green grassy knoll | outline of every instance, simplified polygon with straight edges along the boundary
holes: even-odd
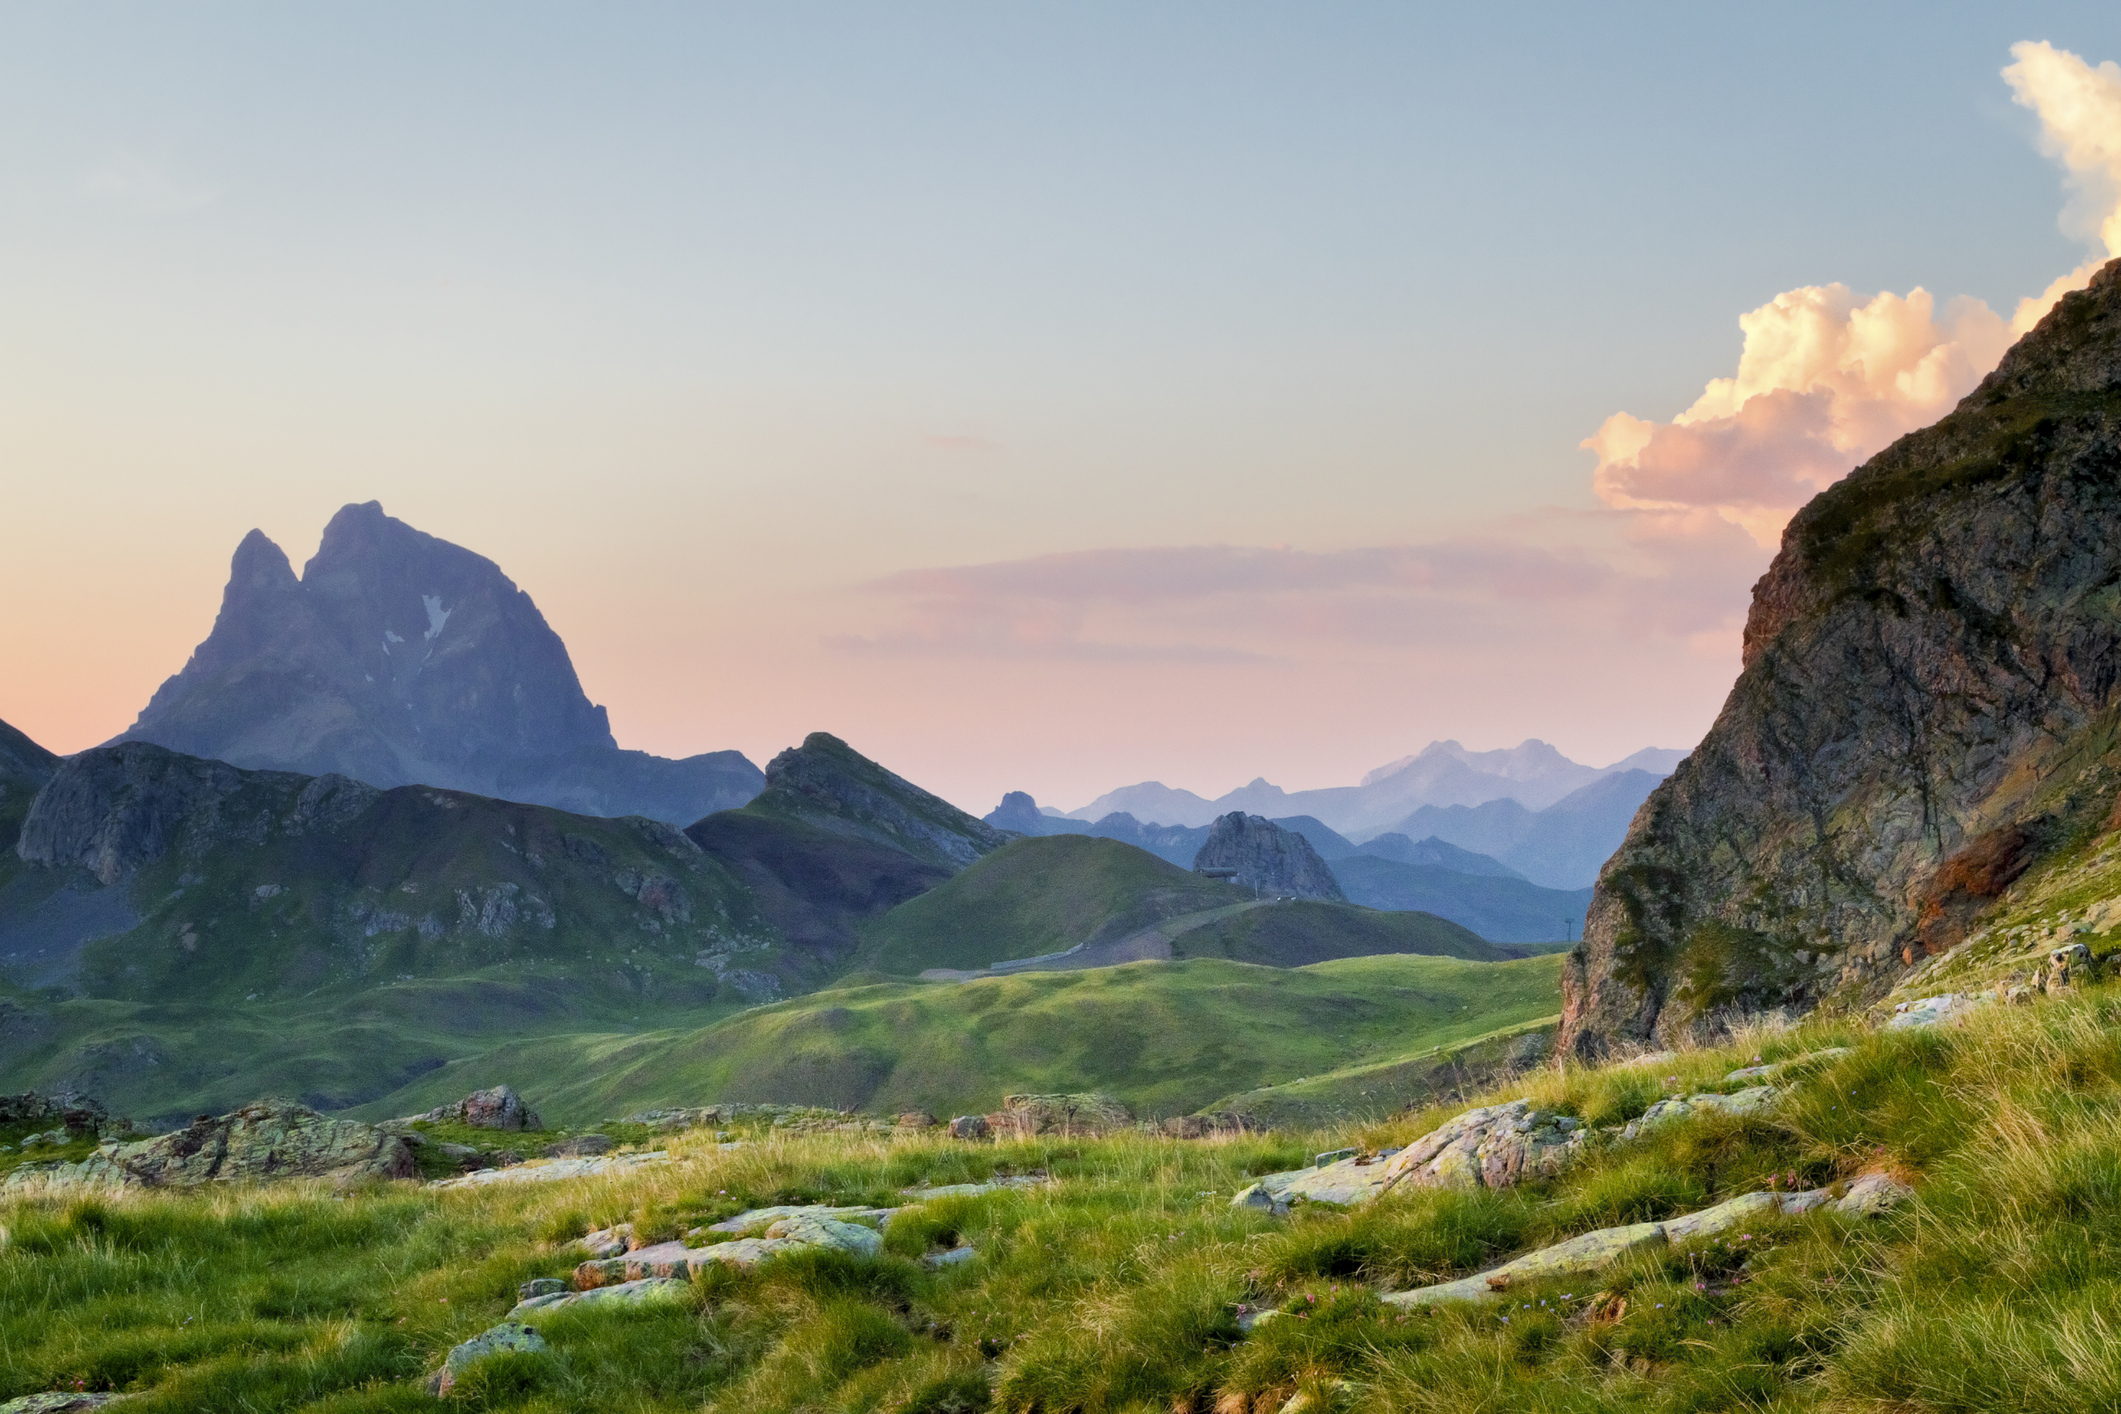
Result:
[[[644,1025],[692,1027],[737,1012],[743,1003],[728,1001],[672,1012],[576,992],[532,974],[395,981],[349,995],[205,1003],[180,1000],[158,1003],[96,999],[53,999],[0,988],[0,1093],[73,1091],[93,1096],[114,1114],[175,1124],[203,1112],[221,1113],[263,1095],[289,1095],[331,1111],[383,1095],[450,1061],[481,1054],[505,1040],[589,1031],[624,1034]]]
[[[1406,1143],[1456,1106],[1365,1127],[1192,1143],[1139,1135],[967,1144],[931,1135],[774,1137],[723,1150],[702,1131],[670,1138],[671,1162],[604,1179],[444,1192],[393,1185],[338,1194],[320,1186],[13,1199],[0,1210],[0,1398],[58,1387],[135,1391],[134,1414],[211,1409],[342,1414],[435,1408],[417,1384],[449,1348],[500,1321],[526,1278],[565,1275],[579,1257],[562,1240],[619,1219],[654,1241],[752,1206],[786,1202],[888,1203],[905,1187],[1044,1170],[1053,1184],[930,1201],[899,1213],[876,1260],[807,1253],[696,1280],[686,1300],[641,1309],[582,1307],[538,1319],[548,1352],[475,1366],[461,1387],[462,1408],[525,1411],[1007,1411],[1011,1414],[1250,1414],[1289,1407],[1400,1414],[1471,1410],[1941,1414],[2103,1414],[2121,1403],[2121,1343],[2110,1339],[2121,1274],[2121,990],[1983,1011],[1957,1029],[1872,1034],[1821,1020],[1645,1067],[1545,1070],[1476,1100],[1526,1095],[1599,1125],[1635,1116],[1669,1089],[1716,1085],[1730,1068],[1843,1044],[1850,1052],[1798,1075],[1768,1117],[1698,1116],[1594,1151],[1562,1177],[1504,1190],[1418,1190],[1350,1211],[1312,1204],[1283,1219],[1229,1205],[1241,1185],[1331,1145]],[[1592,1278],[1520,1280],[1494,1303],[1402,1312],[1376,1293],[1469,1274],[1522,1251],[1613,1224],[1659,1219],[1769,1186],[1812,1186],[1882,1167],[1914,1183],[1916,1200],[1885,1218],[1767,1218],[1718,1238],[1641,1251]],[[976,1257],[933,1271],[917,1258],[962,1242]],[[1244,1333],[1239,1303],[1288,1313]]]
[[[1062,951],[1079,945],[1115,942],[1168,919],[1225,906],[1236,900],[1236,892],[1226,883],[1205,879],[1124,843],[1077,834],[1014,840],[926,894],[898,906],[872,927],[867,956],[879,971],[910,976],[930,968],[980,970],[996,962]]]
[[[1173,939],[1174,954],[1190,958],[1223,958],[1282,966],[1296,966],[1338,958],[1395,953],[1424,954],[1471,959],[1497,959],[1511,955],[1454,922],[1423,912],[1382,912],[1353,905],[1303,900],[1272,904],[1218,918]]]
[[[1285,970],[1207,959],[1063,972],[1026,973],[955,983],[885,983],[840,988],[745,1012],[688,1033],[553,1036],[505,1045],[434,1071],[355,1112],[371,1118],[419,1111],[496,1082],[514,1084],[546,1118],[569,1124],[656,1107],[727,1101],[771,1101],[855,1108],[881,1113],[923,1108],[941,1114],[992,1110],[1005,1093],[1106,1090],[1145,1113],[1183,1114],[1230,1093],[1459,1042],[1548,1015],[1554,1008],[1558,957],[1494,963],[1393,953]]]

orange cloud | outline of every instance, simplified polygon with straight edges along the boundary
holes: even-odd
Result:
[[[2065,293],[2084,286],[2103,256],[2057,278],[2041,294],[2021,300],[2009,322],[1979,300],[1954,299],[1939,317],[1932,295],[1919,287],[1902,296],[1887,292],[1863,299],[1839,283],[1790,290],[1739,318],[1745,340],[1736,376],[1712,380],[1694,404],[1665,424],[1617,412],[1580,445],[1597,455],[1593,486],[1602,503],[1618,509],[1701,510],[1744,528],[1761,546],[1772,546],[1795,508],[1895,439],[1947,413]],[[2104,243],[2107,255],[2121,255],[2121,67],[2109,61],[2096,67],[2047,43],[2013,45],[2014,63],[2002,71],[2018,102],[2040,114],[2042,151],[2063,165],[2072,194],[2061,221],[2065,231]]]

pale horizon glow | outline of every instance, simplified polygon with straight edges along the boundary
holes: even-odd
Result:
[[[495,560],[545,611],[622,745],[678,755],[733,746],[758,762],[822,729],[978,813],[1015,788],[1065,810],[1142,779],[1214,797],[1260,776],[1291,790],[1345,784],[1438,738],[1486,751],[1535,737],[1590,765],[1699,739],[1731,684],[1749,591],[1796,506],[1896,437],[1945,413],[2045,309],[2121,248],[2121,23],[2094,4],[1934,12],[1922,27],[1821,6],[1778,13],[1410,14],[1389,6],[1183,10],[645,6],[612,13],[473,5],[68,9],[0,15],[0,580],[0,717],[58,751],[117,734],[209,629],[236,542],[258,526],[302,565],[334,510],[360,500]]]

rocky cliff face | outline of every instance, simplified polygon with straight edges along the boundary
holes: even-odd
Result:
[[[1330,868],[1304,836],[1259,816],[1233,812],[1215,819],[1194,861],[1195,870],[1234,869],[1234,884],[1266,896],[1346,902],[1345,894]]]
[[[1709,736],[1648,799],[1600,877],[1581,946],[1566,968],[1562,1045],[1585,1057],[1621,1042],[1667,1042],[1748,1011],[1878,990],[1914,961],[1947,948],[2018,875],[2105,825],[2121,764],[2121,261],[2052,311],[1948,417],[1892,446],[1799,512],[1756,592],[1744,639],[1744,669]]]
[[[604,713],[583,692],[564,645],[528,597],[492,561],[397,521],[374,502],[344,507],[327,526],[317,554],[298,579],[283,551],[255,530],[238,547],[215,627],[180,673],[164,683],[124,737],[249,768],[342,774],[383,788],[420,782],[603,815],[643,813],[680,825],[751,798],[761,783],[755,768],[733,751],[674,762],[616,748]]]

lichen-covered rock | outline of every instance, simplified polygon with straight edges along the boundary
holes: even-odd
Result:
[[[313,1177],[341,1181],[415,1177],[418,1169],[411,1149],[401,1137],[358,1122],[332,1118],[289,1100],[263,1100],[219,1117],[202,1117],[183,1130],[142,1141],[106,1143],[79,1163],[20,1167],[10,1176],[9,1186],[37,1181],[56,1185],[171,1186]]]
[[[1624,1140],[1631,1140],[1655,1128],[1701,1114],[1718,1113],[1739,1116],[1759,1114],[1772,1107],[1779,1093],[1775,1087],[1763,1085],[1747,1088],[1731,1094],[1706,1093],[1670,1098],[1654,1103],[1639,1117],[1623,1126],[1620,1137]]]
[[[2121,696],[2121,623],[2111,587],[2121,580],[2121,483],[2114,466],[2121,421],[2121,260],[2060,301],[1948,417],[1899,440],[1799,511],[1755,593],[1743,640],[1743,669],[1710,733],[1647,800],[1597,883],[1582,942],[1563,968],[1562,1050],[1586,1060],[1645,1041],[1668,1045],[1754,1011],[1809,1008],[1830,995],[1881,996],[1909,965],[1955,946],[2015,880],[2111,807],[2112,756],[2100,733]]]
[[[990,1132],[1022,1137],[1054,1133],[1069,1135],[1096,1135],[1131,1126],[1134,1118],[1126,1106],[1112,1096],[1100,1093],[1040,1095],[1026,1094],[1004,1096],[1002,1110],[985,1117]]]
[[[464,1099],[428,1112],[425,1118],[431,1121],[461,1123],[469,1127],[507,1131],[540,1130],[544,1127],[536,1114],[510,1086],[502,1085],[467,1095]]]
[[[129,1397],[121,1393],[102,1392],[52,1391],[23,1396],[0,1403],[0,1414],[81,1414],[85,1411],[96,1410]]]
[[[1195,857],[1194,870],[1234,870],[1233,884],[1265,896],[1347,902],[1337,878],[1306,837],[1262,817],[1238,811],[1220,817],[1211,823],[1208,838]]]
[[[985,1117],[981,1115],[966,1115],[953,1118],[948,1127],[951,1138],[973,1140],[982,1139],[988,1136],[990,1127]]]
[[[1400,1150],[1387,1161],[1383,1176],[1384,1190],[1402,1185],[1453,1188],[1503,1188],[1527,1179],[1557,1176],[1579,1157],[1588,1139],[1588,1130],[1574,1118],[1533,1109],[1529,1100],[1471,1109]]]
[[[614,1140],[604,1134],[587,1134],[560,1141],[546,1147],[543,1153],[546,1158],[592,1157],[609,1153],[616,1145]]]
[[[506,1322],[452,1348],[442,1368],[430,1380],[428,1389],[437,1396],[448,1396],[464,1374],[475,1362],[498,1355],[511,1354],[537,1355],[548,1351],[548,1345],[534,1328],[515,1322]]]
[[[1382,1301],[1404,1307],[1420,1307],[1448,1301],[1482,1301],[1498,1297],[1519,1280],[1590,1275],[1635,1252],[1702,1239],[1772,1220],[1824,1209],[1857,1218],[1876,1216],[1912,1196],[1914,1190],[1887,1175],[1871,1174],[1852,1181],[1837,1195],[1835,1187],[1796,1193],[1754,1192],[1676,1219],[1596,1230],[1534,1251],[1473,1276],[1404,1292],[1384,1294]]]

